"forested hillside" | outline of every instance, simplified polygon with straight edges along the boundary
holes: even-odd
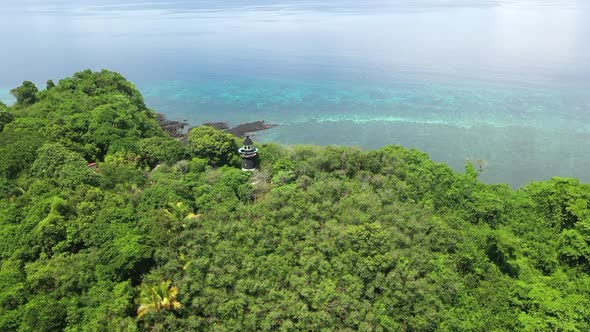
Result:
[[[514,191],[505,185],[489,185],[478,182],[478,169],[468,164],[464,175],[455,172],[445,165],[434,163],[425,153],[392,145],[372,152],[346,147],[259,145],[262,163],[257,173],[241,172],[237,150],[240,139],[209,127],[193,128],[186,144],[169,137],[159,126],[154,112],[146,108],[141,95],[132,84],[116,73],[83,71],[39,91],[30,81],[12,91],[18,102],[10,108],[0,103],[0,331],[276,331],[590,331],[590,186],[573,179],[556,178]]]

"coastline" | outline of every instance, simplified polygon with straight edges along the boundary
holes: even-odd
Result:
[[[237,137],[241,138],[252,134],[256,132],[267,130],[276,127],[276,124],[269,124],[262,120],[244,123],[231,127],[225,122],[209,122],[201,124],[204,126],[210,126],[216,129],[230,133]],[[160,127],[168,133],[174,138],[182,140],[186,140],[188,132],[197,126],[191,126],[187,120],[169,120],[164,114],[156,113]]]

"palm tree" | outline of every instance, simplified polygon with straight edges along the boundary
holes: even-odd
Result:
[[[172,286],[172,281],[169,280],[163,281],[154,286],[142,284],[139,299],[140,305],[137,311],[140,320],[144,315],[155,312],[158,313],[165,310],[167,311],[179,309],[182,305],[177,299],[179,290],[176,286]]]

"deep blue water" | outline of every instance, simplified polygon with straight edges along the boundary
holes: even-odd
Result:
[[[27,78],[42,87],[47,79],[60,79],[84,68],[117,70],[136,83],[144,95],[149,106],[171,117],[198,124],[206,121],[227,121],[233,124],[260,119],[281,125],[257,136],[256,140],[288,143],[341,144],[372,148],[395,143],[420,149],[461,171],[466,159],[484,159],[489,163],[483,177],[486,181],[508,183],[515,186],[557,175],[578,177],[590,183],[590,1],[584,0],[347,0],[196,1],[68,0],[1,0],[0,5],[0,100],[11,101],[8,91]]]

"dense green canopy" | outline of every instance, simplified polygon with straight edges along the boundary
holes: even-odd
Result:
[[[590,331],[590,186],[566,177],[535,183],[516,191],[505,185],[489,185],[479,182],[476,168],[468,164],[463,175],[431,160],[425,153],[392,145],[372,152],[340,147],[260,145],[261,165],[257,173],[242,172],[237,166],[236,138],[205,126],[191,131],[188,146],[169,137],[159,128],[154,111],[147,109],[138,90],[118,73],[84,71],[38,92],[27,83],[14,91],[21,100],[11,107],[0,106],[0,331],[183,331],[200,330],[233,331],[307,330],[368,331]],[[87,167],[89,162],[98,162],[98,168]]]

